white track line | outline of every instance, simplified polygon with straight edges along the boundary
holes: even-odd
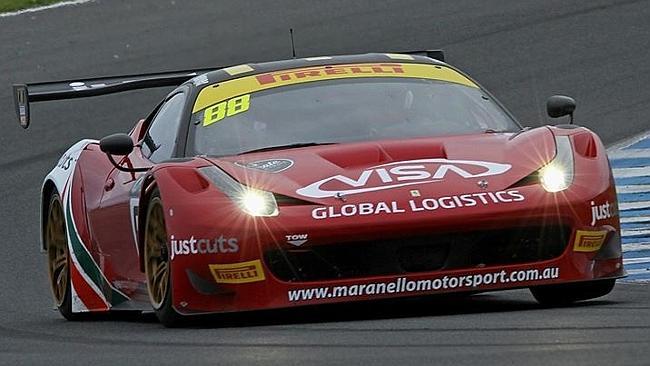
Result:
[[[650,242],[646,242],[644,243],[637,243],[623,244],[622,247],[623,252],[634,252],[641,251],[650,250]]]
[[[650,229],[624,229],[622,230],[621,231],[621,236],[624,237],[641,237],[650,236]]]
[[[639,176],[650,176],[650,167],[634,167],[632,168],[621,168],[613,169],[613,173],[616,178],[641,177]]]
[[[626,265],[637,264],[650,263],[650,257],[643,257],[639,258],[632,258],[624,259],[623,262]]]
[[[634,217],[621,217],[620,220],[621,223],[650,223],[650,216],[638,216]]]
[[[650,269],[629,269],[631,270],[626,270],[626,271],[628,275],[645,274],[650,274]],[[645,280],[646,282],[650,281],[650,280]],[[640,280],[636,280],[634,281],[638,281]]]
[[[58,3],[53,4],[39,7],[25,9],[17,11],[5,13],[0,13],[0,18],[4,17],[8,17],[15,16],[27,13],[31,13],[60,7],[74,5],[78,5],[89,2],[93,1],[95,0],[72,0],[70,1],[65,1]]]
[[[619,203],[619,208],[620,210],[624,210],[641,209],[650,208],[650,201],[640,201],[636,202]]]
[[[607,151],[610,162],[617,159],[638,158],[646,158],[650,157],[650,149],[629,149],[625,150],[625,148],[643,140],[650,138],[650,132],[646,131],[642,133],[610,146]],[[649,263],[646,267],[650,267],[650,261],[650,257],[646,256],[642,258],[625,258],[633,253],[637,253],[643,255],[650,250],[650,241],[643,240],[645,242],[622,244],[622,250],[624,254],[624,264],[628,265]],[[633,167],[631,168],[621,168],[613,169],[614,178],[619,178],[645,176],[650,175],[650,167]],[[638,279],[637,277],[650,274],[650,268],[639,268],[635,269],[626,270],[628,277],[622,281],[627,282],[646,283],[650,283],[650,279]],[[650,185],[646,184],[618,186],[616,188],[618,194],[639,194],[650,192]],[[635,202],[619,203],[619,207],[620,211],[638,209],[645,209],[650,208],[650,201]],[[624,238],[627,237],[636,238],[645,236],[650,234],[650,230],[646,228],[637,228],[639,229],[622,230],[620,235]],[[650,227],[650,217],[638,215],[634,217],[621,217],[621,223],[633,223],[640,224],[649,223],[648,227]],[[630,213],[634,214],[634,210]]]
[[[624,193],[650,193],[650,185],[626,185],[622,186],[618,186],[616,187],[617,193],[621,194]]]
[[[609,158],[611,162],[611,160],[631,158],[648,158],[650,155],[650,149],[630,149],[626,150],[621,150],[615,151],[608,153]]]

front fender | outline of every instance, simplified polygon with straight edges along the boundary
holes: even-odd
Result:
[[[40,225],[41,230],[40,241],[40,248],[43,253],[47,250],[44,239],[44,232],[45,216],[47,212],[50,196],[55,190],[59,193],[64,203],[68,193],[69,183],[76,169],[78,160],[81,153],[87,145],[99,142],[96,140],[85,139],[80,141],[73,145],[61,156],[56,165],[46,176],[43,181],[41,188],[41,211],[40,216],[41,220]]]
[[[158,188],[162,200],[168,239],[167,246],[170,256],[172,303],[177,312],[188,315],[198,308],[225,306],[234,300],[234,290],[238,283],[246,282],[256,286],[263,286],[264,275],[261,266],[260,235],[265,235],[262,222],[244,213],[232,200],[221,192],[198,171],[192,164],[161,167],[152,172],[153,179],[149,186]],[[235,282],[216,281],[211,266],[233,266],[242,264],[251,266],[257,269],[257,276]]]

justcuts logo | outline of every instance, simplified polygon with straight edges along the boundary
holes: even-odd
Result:
[[[510,164],[480,161],[437,159],[418,159],[412,160],[395,162],[374,166],[363,171],[357,176],[350,177],[343,175],[337,175],[317,181],[297,190],[296,193],[306,197],[322,198],[391,189],[400,187],[438,182],[443,180],[451,173],[466,179],[492,176],[505,173],[512,168]]]
[[[607,201],[603,204],[597,204],[593,201],[591,201],[591,215],[592,217],[590,225],[593,226],[600,220],[608,219],[614,216],[615,214],[614,206]]]
[[[196,254],[235,253],[239,251],[238,240],[235,238],[225,238],[222,234],[220,237],[213,239],[197,239],[193,236],[189,239],[176,239],[173,234],[171,237],[171,259],[173,259],[177,256]]]

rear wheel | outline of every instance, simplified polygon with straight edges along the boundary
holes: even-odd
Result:
[[[171,292],[171,266],[167,244],[167,234],[164,217],[164,211],[161,199],[157,188],[152,194],[148,204],[145,228],[144,243],[144,266],[149,296],[151,304],[160,322],[164,325],[170,327],[179,325],[181,318],[179,314],[175,311],[172,305]]]
[[[70,266],[70,259],[65,220],[62,202],[58,193],[54,192],[50,198],[45,225],[45,233],[44,238],[47,251],[49,281],[55,306],[64,317],[69,320],[77,320],[79,315],[72,312],[71,290],[69,266]]]
[[[611,292],[615,284],[615,279],[614,279],[564,284],[539,286],[530,288],[533,295],[540,304],[548,306],[558,306],[567,305],[573,302],[601,297]]]

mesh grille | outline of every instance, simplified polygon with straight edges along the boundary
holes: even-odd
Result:
[[[565,248],[570,234],[570,228],[565,226],[538,226],[495,230],[454,233],[435,233],[431,235],[339,243],[332,243],[304,248],[276,249],[267,251],[264,256],[267,266],[276,277],[284,281],[310,281],[352,278],[379,275],[393,275],[444,270],[523,263],[552,259],[561,255]]]

